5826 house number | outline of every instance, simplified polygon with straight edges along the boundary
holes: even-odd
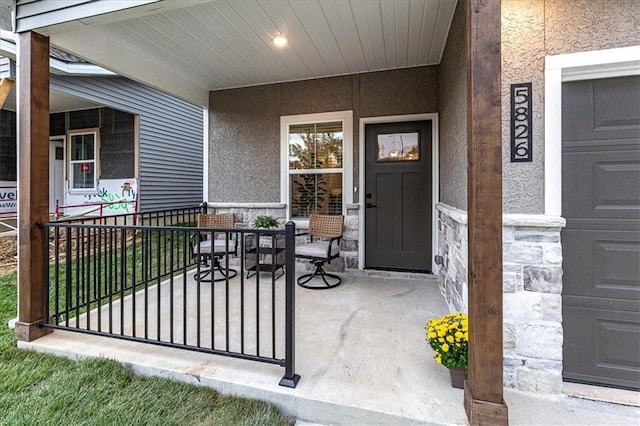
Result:
[[[511,144],[511,162],[532,162],[532,101],[531,97],[532,87],[532,83],[519,83],[511,85]]]

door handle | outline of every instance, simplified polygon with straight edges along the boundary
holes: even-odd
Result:
[[[366,203],[366,208],[376,208],[377,206],[370,203]]]

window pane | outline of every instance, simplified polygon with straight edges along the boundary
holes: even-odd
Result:
[[[71,135],[71,161],[78,160],[94,160],[94,134],[80,134],[76,135]]]
[[[377,162],[408,161],[417,161],[420,159],[419,144],[419,135],[416,131],[415,133],[378,134],[377,139]]]
[[[342,168],[343,160],[343,141],[342,122],[331,122],[327,123],[322,123],[295,125],[290,126],[289,131],[289,167],[296,170],[305,169]]]
[[[93,162],[89,163],[74,163],[71,165],[72,169],[72,173],[73,179],[72,185],[73,189],[79,189],[94,188],[94,175],[95,171]]]
[[[291,217],[297,218],[304,217],[309,217],[311,213],[324,214],[342,214],[342,173],[330,173],[326,174],[299,174],[290,176],[291,200],[290,198],[291,212]]]

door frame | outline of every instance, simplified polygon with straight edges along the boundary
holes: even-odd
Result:
[[[544,136],[544,215],[562,216],[562,172],[561,168],[562,158],[562,112],[561,103],[562,83],[566,81],[588,80],[593,79],[636,75],[640,75],[640,46],[628,47],[546,56],[545,60],[544,97],[544,123],[545,129]]]
[[[365,251],[365,217],[364,212],[365,194],[364,190],[365,178],[365,125],[370,124],[421,121],[432,120],[432,198],[431,202],[432,242],[432,254],[437,253],[438,238],[437,229],[437,218],[435,205],[439,200],[439,166],[438,113],[425,113],[421,114],[415,114],[359,118],[359,175],[358,179],[359,185],[357,189],[359,202],[359,242],[358,269],[364,269]],[[432,256],[431,263],[431,270],[433,274],[437,274],[437,266],[435,262],[435,256]]]
[[[50,178],[49,187],[49,204],[51,203],[51,189],[52,185],[51,178],[51,174],[53,169],[52,164],[51,154],[52,148],[55,143],[62,143],[63,153],[63,179],[62,196],[61,205],[65,205],[66,193],[67,153],[67,148],[66,144],[67,140],[66,135],[56,135],[49,137],[49,180]],[[52,207],[49,205],[49,211]]]

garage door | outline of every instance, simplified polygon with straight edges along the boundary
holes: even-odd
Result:
[[[640,390],[640,76],[623,77],[563,83],[562,120],[562,212],[568,223],[562,234],[563,258],[563,323],[564,335],[563,358],[564,380]]]

